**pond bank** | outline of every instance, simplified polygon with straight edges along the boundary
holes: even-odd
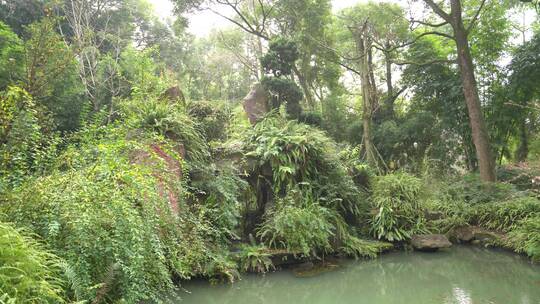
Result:
[[[540,303],[540,266],[533,264],[525,257],[498,249],[490,249],[474,246],[457,245],[452,248],[433,253],[394,251],[372,260],[339,260],[337,266],[313,276],[299,276],[290,270],[279,271],[261,275],[246,274],[241,281],[234,284],[224,284],[212,285],[203,281],[186,282],[182,287],[191,293],[180,293],[184,303],[259,303],[263,304],[292,303],[326,304],[331,303],[365,303],[376,304],[399,303],[451,304],[455,303],[536,304]]]

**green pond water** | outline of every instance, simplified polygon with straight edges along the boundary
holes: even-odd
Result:
[[[343,261],[335,270],[310,277],[298,277],[291,271],[285,270],[262,275],[243,275],[242,280],[233,284],[211,285],[207,282],[199,281],[184,283],[183,287],[190,293],[182,293],[182,303],[281,304],[293,303],[298,304],[362,303],[371,304],[534,304],[540,304],[540,266],[532,264],[524,257],[504,251],[465,246],[458,246],[448,250],[434,253],[400,252],[385,254],[375,260]]]

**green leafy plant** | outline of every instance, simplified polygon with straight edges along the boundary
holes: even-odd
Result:
[[[313,196],[323,205],[335,210],[346,211],[357,215],[364,200],[361,190],[355,185],[354,181],[347,168],[339,158],[337,145],[332,141],[321,131],[313,127],[293,121],[288,121],[278,116],[272,115],[260,122],[244,137],[246,156],[255,161],[254,171],[259,174],[269,167],[272,173],[272,185],[274,193],[283,196],[287,193],[289,189],[294,189],[299,183],[303,183],[313,190]]]
[[[331,239],[334,235],[334,227],[331,222],[333,215],[330,210],[317,204],[306,204],[303,206],[295,206],[289,199],[277,203],[277,208],[268,212],[262,225],[258,231],[258,236],[266,242],[270,247],[286,249],[289,252],[305,256],[317,256],[318,252],[330,252],[332,247],[331,244]]]
[[[23,70],[21,63],[24,53],[23,44],[21,40],[7,25],[0,21],[0,90],[4,90],[11,82],[22,78]]]
[[[41,173],[47,169],[51,164],[56,156],[56,149],[60,139],[54,134],[46,134],[42,131],[47,128],[47,124],[40,119],[40,112],[33,98],[22,88],[15,86],[11,86],[4,92],[0,92],[0,191],[4,187],[14,187],[19,185],[32,174]]]
[[[471,205],[507,200],[520,195],[513,185],[506,183],[495,182],[493,183],[485,183],[480,180],[478,175],[474,174],[469,174],[451,181],[445,189],[445,195],[456,201],[464,201]]]
[[[507,201],[480,205],[476,208],[474,213],[478,224],[484,227],[507,232],[512,230],[518,226],[521,221],[533,216],[540,215],[540,202],[537,198],[529,197],[524,197],[522,198],[518,198]]]
[[[60,266],[61,260],[56,256],[44,248],[42,244],[38,243],[31,234],[13,227],[12,225],[0,222],[0,303],[64,303],[64,282],[60,279],[62,275]]]
[[[236,264],[228,258],[225,252],[224,236],[226,229],[221,222],[208,217],[208,209],[197,201],[191,205],[187,205],[188,189],[181,177],[171,166],[171,162],[182,161],[174,149],[175,144],[157,136],[144,135],[128,140],[124,139],[126,132],[120,125],[111,125],[102,130],[88,130],[80,136],[85,140],[69,147],[58,160],[57,170],[48,176],[36,179],[10,194],[10,199],[0,205],[5,217],[38,234],[65,260],[69,281],[68,297],[81,301],[94,299],[99,297],[108,302],[124,299],[131,303],[145,300],[161,302],[165,293],[174,291],[173,277],[191,278],[195,276],[235,278]],[[160,143],[158,152],[152,149],[156,142]]]
[[[253,245],[243,244],[240,246],[240,250],[237,256],[241,270],[246,271],[260,273],[265,273],[275,268],[271,259],[271,255],[266,247],[258,245]]]
[[[270,73],[274,76],[266,76],[261,80],[261,84],[265,87],[272,97],[272,104],[274,108],[279,108],[282,103],[285,103],[287,113],[292,117],[297,119],[301,116],[302,109],[299,102],[303,99],[303,93],[296,83],[287,77],[292,73],[295,63],[299,56],[299,52],[295,42],[283,37],[279,37],[270,42],[268,52],[260,59],[261,65],[267,73]]]
[[[359,258],[361,257],[374,258],[383,251],[392,249],[393,245],[390,243],[382,242],[378,241],[366,240],[359,238],[350,234],[346,234],[342,241],[342,245],[338,249],[338,253],[350,257]]]
[[[509,242],[516,251],[525,253],[535,260],[540,261],[540,215],[535,215],[537,216],[532,216],[521,221],[516,226],[509,234],[510,238]]]
[[[191,161],[204,162],[209,158],[210,154],[207,142],[199,124],[191,117],[186,113],[186,109],[182,105],[170,103],[156,98],[152,98],[145,100],[135,98],[130,100],[125,100],[122,104],[122,112],[126,118],[128,126],[134,129],[142,129],[148,131],[152,131],[160,135],[179,142],[183,144],[186,151],[186,155]]]
[[[226,103],[217,101],[209,102],[211,101],[198,101],[188,103],[188,114],[198,121],[204,130],[205,137],[210,141],[215,140],[224,140],[227,136],[228,126],[232,117],[230,106]]]
[[[371,221],[371,232],[376,238],[391,241],[401,241],[409,239],[413,234],[425,231],[425,221],[422,208],[420,202],[421,198],[422,184],[421,180],[404,172],[396,173],[378,177],[374,181],[372,189],[372,200],[376,211]]]

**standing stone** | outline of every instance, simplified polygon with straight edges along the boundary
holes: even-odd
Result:
[[[243,100],[243,107],[246,113],[251,124],[253,125],[261,119],[262,119],[267,112],[269,112],[268,95],[266,91],[262,85],[257,83],[252,86],[251,90],[248,94]]]

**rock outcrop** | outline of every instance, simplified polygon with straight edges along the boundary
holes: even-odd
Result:
[[[428,234],[424,235],[413,235],[411,239],[411,244],[415,250],[424,251],[435,251],[442,248],[447,248],[452,246],[451,242],[447,238],[445,235],[439,234]]]
[[[268,94],[264,88],[261,84],[257,83],[252,86],[251,90],[248,94],[243,100],[243,107],[246,113],[251,124],[253,125],[257,122],[264,117],[265,114],[269,112],[270,108],[268,102],[269,101]]]
[[[466,243],[481,244],[485,245],[492,244],[499,242],[505,238],[504,234],[488,230],[481,227],[475,226],[462,226],[454,229],[451,233],[451,239],[456,242],[461,243]]]

